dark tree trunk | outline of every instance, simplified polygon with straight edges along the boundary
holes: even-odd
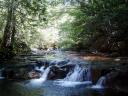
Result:
[[[7,22],[5,27],[3,39],[1,45],[1,50],[2,54],[4,57],[8,57],[13,54],[13,51],[14,39],[16,31],[16,27],[15,29],[16,25],[15,10],[14,0],[11,0],[11,3],[8,5],[10,5],[8,9]]]

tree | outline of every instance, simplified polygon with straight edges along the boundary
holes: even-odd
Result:
[[[75,6],[77,7],[72,12],[68,13],[75,18],[74,21],[70,22],[68,22],[66,26],[62,26],[66,24],[61,25],[64,32],[67,32],[69,38],[71,38],[75,43],[76,41],[75,46],[77,46],[82,49],[82,48],[89,47],[90,50],[90,47],[95,48],[100,51],[108,52],[115,51],[119,51],[123,49],[122,46],[123,45],[125,45],[125,49],[127,49],[128,47],[126,48],[128,40],[127,36],[128,32],[127,28],[128,26],[128,5],[128,1],[126,0],[77,0],[79,6]],[[121,41],[123,44],[121,46]]]
[[[22,30],[24,30],[22,29],[21,28],[22,25],[24,29],[25,31],[30,25],[31,27],[38,26],[44,21],[46,20],[44,16],[46,8],[45,2],[46,4],[45,0],[5,0],[0,2],[3,4],[1,4],[1,8],[4,8],[5,11],[3,11],[7,14],[6,17],[6,24],[4,29],[4,33],[1,45],[1,52],[6,56],[7,54],[7,56],[12,54],[13,53],[15,38],[15,36],[18,30],[20,32]],[[4,6],[5,4],[5,8]]]
[[[13,48],[14,38],[16,31],[16,27],[15,29],[16,25],[16,19],[15,15],[16,5],[14,0],[11,0],[8,5],[9,6],[7,12],[8,13],[7,16],[6,27],[5,25],[3,40],[1,46],[1,50],[4,52],[6,52],[6,54],[12,54],[9,52],[12,52]]]

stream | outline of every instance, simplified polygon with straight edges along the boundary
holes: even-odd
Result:
[[[120,88],[116,87],[106,87],[105,84],[107,76],[105,75],[107,72],[106,70],[110,68],[118,67],[120,63],[112,60],[102,61],[94,61],[84,60],[80,58],[77,56],[72,56],[67,52],[56,51],[49,53],[45,53],[45,55],[38,54],[28,55],[23,55],[17,56],[13,59],[9,61],[0,61],[0,96],[128,96],[128,91],[124,89],[120,90],[117,90]]]

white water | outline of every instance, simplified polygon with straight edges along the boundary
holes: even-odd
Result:
[[[104,76],[100,77],[101,78],[97,81],[96,85],[92,86],[92,88],[97,89],[103,89],[104,88],[105,80],[106,80],[105,76]]]
[[[61,81],[55,81],[54,83],[57,85],[65,87],[74,87],[80,85],[91,85],[93,83],[90,81],[79,82],[67,81],[59,80]]]
[[[74,69],[72,70],[70,70],[70,71],[64,79],[59,81],[54,81],[56,82],[60,83],[56,85],[68,86],[72,86],[84,84],[89,84],[89,86],[92,82],[91,81],[91,70],[90,66],[87,68],[83,67],[82,65],[86,63],[84,62],[78,58],[72,58],[70,59],[71,61],[67,63],[71,64],[69,63],[74,64],[76,64]],[[47,80],[48,74],[50,70],[50,67],[48,67],[48,68],[44,70],[43,66],[42,68],[38,69],[40,68],[36,68],[36,70],[40,70],[43,74],[40,79],[37,79],[33,81],[36,85],[37,82],[38,84],[43,82]],[[56,59],[55,61],[53,60],[50,65],[52,65],[52,63],[56,65],[58,65],[61,61],[62,63],[62,58],[65,58],[65,55],[60,51],[62,50],[56,50],[54,56],[55,54]],[[47,59],[47,55],[46,53],[46,57]]]
[[[45,68],[43,65],[42,67],[38,68],[40,67],[36,67],[35,70],[37,70],[43,72],[45,71],[44,67]]]
[[[92,81],[92,76],[91,71],[92,73],[91,66],[92,65],[88,66],[86,78],[87,81]]]
[[[44,80],[43,81],[47,80],[48,74],[50,70],[51,66],[45,69],[43,74],[40,79]]]
[[[80,66],[81,65],[76,65],[73,71],[69,72],[65,78],[63,80],[55,81],[55,84],[58,85],[66,87],[73,87],[81,85],[91,85],[92,83],[93,82],[89,81],[91,76],[90,77],[91,73],[92,72],[88,72],[90,71],[90,67],[89,70],[87,67],[87,69]]]
[[[41,86],[43,82],[45,82],[47,79],[48,75],[50,71],[51,66],[45,69],[42,76],[38,79],[34,79],[30,81],[30,85],[35,86]]]
[[[86,75],[87,73],[86,69],[83,68],[78,65],[76,65],[73,71],[74,72],[69,72],[66,77],[66,78],[63,79],[66,81],[71,81],[78,82],[76,81],[80,82],[85,80],[86,79],[87,79]]]

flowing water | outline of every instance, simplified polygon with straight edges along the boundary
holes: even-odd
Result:
[[[0,79],[0,96],[128,96],[128,94],[123,92],[120,92],[114,89],[104,88],[105,79],[107,79],[103,76],[99,78],[99,81],[97,78],[97,83],[93,82],[93,80],[92,69],[96,67],[96,63],[98,67],[95,69],[102,68],[99,64],[95,62],[93,65],[91,62],[84,61],[76,57],[71,58],[59,52],[54,55],[55,56],[57,56],[54,59],[50,57],[50,60],[48,55],[47,53],[46,59],[50,61],[49,66],[45,68],[45,66],[37,67],[39,66],[34,66],[34,69],[41,72],[41,77],[39,78],[27,80],[19,81],[14,81],[7,79]],[[62,79],[49,80],[49,74],[53,74],[53,72],[51,70],[55,64],[58,68],[62,68],[60,67],[66,64],[69,65],[71,64],[75,67],[70,68],[65,77]],[[45,57],[37,56],[31,56],[27,57],[27,60],[34,60],[39,58],[43,58]],[[3,78],[1,72],[3,70],[1,67],[0,74],[0,78]],[[106,64],[107,63],[103,63],[102,65],[106,66]],[[27,64],[31,62],[29,61],[27,61]],[[110,64],[109,66],[111,66],[114,64]],[[34,58],[35,59],[30,59],[30,58]],[[102,63],[101,61],[100,64]],[[15,65],[17,65],[16,63]],[[108,68],[108,64],[107,66]]]
[[[63,79],[66,81],[75,81],[73,82],[77,81],[75,82],[80,81],[78,82],[83,81],[84,81],[89,77],[83,75],[86,75],[87,71],[86,73],[86,69],[83,68],[78,65],[76,65],[73,71],[74,72],[69,72],[66,77],[66,78]]]
[[[45,70],[44,71],[43,75],[39,78],[43,80],[41,81],[46,81],[47,79],[48,74],[50,70],[50,67],[49,67]]]
[[[103,89],[104,87],[106,78],[103,76],[101,77],[100,78],[95,85],[92,86],[92,88],[97,89]]]

